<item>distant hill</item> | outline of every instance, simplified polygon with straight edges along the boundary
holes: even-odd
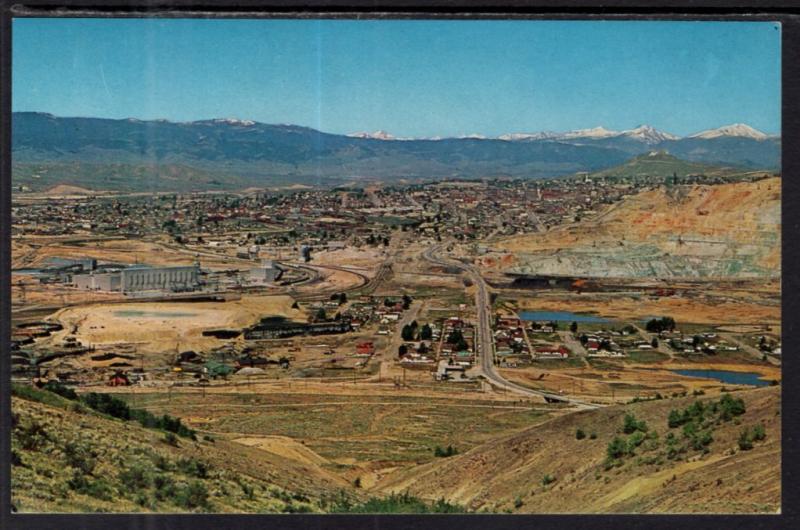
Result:
[[[692,176],[717,177],[731,176],[744,173],[749,171],[740,167],[725,167],[704,163],[683,160],[664,151],[652,151],[633,158],[621,165],[595,172],[589,176],[594,177],[653,177],[668,178],[674,176],[681,178]]]
[[[223,119],[178,123],[161,120],[145,121],[132,119],[62,118],[43,113],[19,112],[12,116],[13,184],[39,191],[62,183],[97,190],[152,191],[234,189],[295,183],[324,184],[369,179],[415,179],[505,177],[538,178],[599,171],[622,164],[632,156],[660,148],[687,160],[753,168],[777,168],[780,163],[780,139],[724,136],[680,139],[645,126],[616,135],[538,137],[518,139],[463,138],[406,140],[390,139],[391,135],[336,135],[294,125],[272,125],[248,121]]]

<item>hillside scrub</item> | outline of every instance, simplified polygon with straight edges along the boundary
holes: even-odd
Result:
[[[59,383],[50,381],[41,389],[23,385],[12,385],[12,394],[24,398],[55,406],[63,406],[64,404],[57,396],[72,401],[76,401],[75,405],[85,405],[96,411],[109,416],[126,421],[133,420],[138,421],[143,427],[164,430],[187,438],[196,439],[195,431],[183,425],[180,419],[165,414],[159,417],[154,415],[147,410],[130,408],[125,401],[107,394],[93,392],[80,396],[73,390]]]
[[[63,512],[155,511],[164,513],[189,511],[204,512],[222,511],[277,512],[319,512],[319,506],[302,492],[289,492],[277,486],[227,467],[226,460],[218,458],[219,468],[197,455],[199,441],[180,449],[158,443],[156,434],[131,422],[121,435],[120,424],[97,413],[77,413],[68,405],[54,408],[34,400],[23,401],[16,396],[12,402],[14,420],[11,435],[12,450],[16,457],[12,474],[12,494],[14,510],[24,512],[54,511]]]

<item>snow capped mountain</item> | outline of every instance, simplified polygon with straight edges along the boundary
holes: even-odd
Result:
[[[559,138],[562,134],[550,131],[541,131],[543,132],[527,133],[509,133],[498,136],[498,139],[508,141],[531,140],[539,140]]]
[[[582,129],[570,131],[560,135],[558,137],[563,139],[586,138],[606,138],[620,135],[619,132],[606,129],[601,126],[590,128],[591,129]]]
[[[714,129],[707,130],[688,136],[692,138],[710,139],[722,137],[739,137],[750,138],[758,140],[764,140],[768,138],[768,135],[745,124],[737,123]]]
[[[348,134],[347,136],[355,138],[362,138],[384,140],[394,140],[397,138],[384,130],[379,130],[371,133],[369,132],[359,132]]]
[[[641,125],[633,129],[626,130],[619,134],[619,136],[631,138],[645,143],[649,145],[653,145],[668,140],[677,140],[680,138],[667,132],[660,131],[649,125]]]

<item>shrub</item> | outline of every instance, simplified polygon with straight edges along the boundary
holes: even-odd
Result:
[[[209,507],[208,498],[208,493],[206,487],[201,481],[194,480],[178,488],[174,496],[175,504],[181,507],[189,509],[203,508],[206,509]]]
[[[113,491],[111,487],[106,481],[101,479],[89,480],[83,473],[76,469],[73,473],[72,477],[68,480],[67,484],[69,488],[79,493],[87,495],[101,500],[110,501],[113,497]]]
[[[520,496],[517,496],[514,501],[514,507],[517,509],[521,508],[524,504]]]
[[[153,485],[155,489],[154,495],[156,499],[160,501],[171,500],[174,498],[176,490],[174,482],[170,476],[158,473],[153,478]]]
[[[34,420],[26,426],[21,427],[17,429],[17,437],[22,448],[29,451],[36,451],[43,447],[46,442],[50,440],[50,436],[44,428],[42,424]]]
[[[199,478],[207,478],[208,476],[209,466],[204,462],[191,457],[189,458],[182,458],[177,463],[177,469],[187,475]]]
[[[752,436],[750,432],[749,428],[745,428],[745,429],[741,431],[738,441],[738,445],[740,449],[745,451],[753,448],[752,440]]]
[[[546,486],[556,481],[556,477],[553,477],[555,476],[549,474],[545,474],[542,479],[541,484],[542,482],[542,486]]]
[[[177,447],[179,446],[179,443],[177,438],[175,434],[171,432],[166,432],[163,439],[164,442],[170,445]]]
[[[586,436],[585,432],[580,428],[578,428],[575,435],[576,439],[581,440],[585,438]]]
[[[84,396],[83,401],[91,408],[100,412],[119,419],[128,420],[131,418],[131,411],[127,404],[123,401],[107,394],[101,394],[92,392]]]
[[[65,455],[68,465],[72,466],[86,475],[91,475],[95,469],[96,463],[96,453],[84,446],[72,443],[67,443],[64,448]]]
[[[590,435],[590,439],[594,440],[597,439],[597,435],[596,432],[592,432]]]
[[[453,445],[448,445],[446,449],[442,449],[440,446],[436,446],[434,450],[434,457],[440,457],[444,458],[452,456],[458,453],[457,449],[452,446]]]
[[[78,396],[76,392],[72,389],[56,381],[49,381],[44,385],[44,389],[59,395],[67,399],[73,400],[77,400]]]
[[[607,447],[607,454],[608,458],[614,460],[620,458],[625,455],[627,449],[627,445],[624,439],[618,437],[614,437]]]
[[[642,432],[636,432],[627,440],[626,453],[629,455],[635,455],[635,449],[641,445],[644,440],[645,436]]]
[[[730,394],[726,393],[722,397],[719,402],[720,416],[725,422],[736,416],[740,416],[746,412],[745,402],[740,398],[733,398]]]
[[[150,487],[152,481],[152,477],[148,470],[141,464],[135,464],[132,467],[125,469],[119,473],[118,477],[122,485],[130,491],[136,491]]]
[[[763,426],[759,424],[754,427],[752,433],[753,439],[756,441],[761,441],[765,439],[766,435],[765,430]]]
[[[648,428],[645,421],[637,421],[634,415],[629,413],[625,415],[624,419],[623,428],[623,432],[626,434],[630,434],[637,431],[646,432]]]

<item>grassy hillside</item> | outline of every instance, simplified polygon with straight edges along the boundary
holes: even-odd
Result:
[[[352,482],[324,469],[311,459],[298,457],[285,450],[276,452],[211,436],[197,436],[174,418],[149,415],[140,409],[130,409],[130,420],[117,419],[127,409],[124,403],[109,396],[103,399],[91,394],[79,397],[61,389],[60,394],[18,385],[12,391],[12,502],[14,511],[56,513],[79,512],[148,512],[293,513],[316,512],[345,513],[455,513],[467,511],[463,506],[441,500],[427,502],[407,493],[392,495],[369,495]],[[314,454],[297,442],[297,452]]]
[[[781,444],[780,417],[780,390],[775,387],[733,393],[733,406],[720,404],[720,397],[692,397],[644,402],[570,414],[478,447],[467,452],[390,477],[377,486],[384,491],[406,491],[424,498],[432,498],[443,494],[448,501],[462,503],[474,510],[486,508],[499,511],[546,513],[599,513],[603,512],[656,513],[727,513],[774,512],[780,509],[780,466]],[[671,410],[675,421],[687,408],[690,419],[680,425],[668,426]],[[743,401],[745,411],[736,410],[738,397]],[[696,413],[702,408],[702,418]]]
[[[349,485],[329,475],[318,476],[312,468],[255,449],[212,438],[193,439],[173,436],[163,430],[142,428],[137,422],[119,420],[92,410],[78,401],[68,400],[47,391],[27,388],[12,398],[13,423],[12,438],[13,459],[12,478],[12,496],[15,509],[21,512],[88,512],[103,511],[124,512],[145,511],[178,512],[194,511],[272,513],[321,511]]]

